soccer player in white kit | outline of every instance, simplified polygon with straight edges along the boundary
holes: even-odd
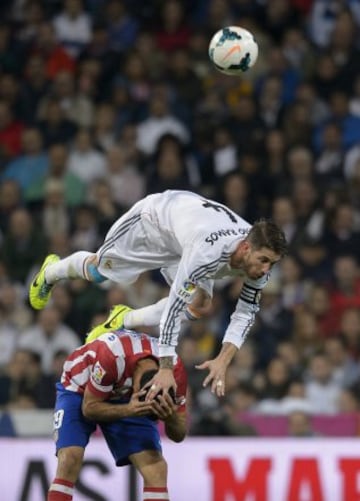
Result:
[[[244,342],[258,310],[261,291],[268,279],[271,268],[286,252],[286,241],[282,230],[269,220],[259,220],[252,226],[225,206],[188,191],[175,191],[169,190],[162,193],[150,195],[141,200],[114,223],[96,254],[84,251],[79,251],[61,260],[55,255],[48,256],[30,286],[30,303],[36,309],[44,308],[49,299],[53,285],[59,280],[67,278],[81,278],[98,283],[108,278],[122,285],[133,283],[141,273],[148,270],[160,269],[170,287],[169,296],[155,304],[141,309],[128,312],[124,319],[123,326],[130,329],[143,325],[160,325],[159,349],[160,369],[154,378],[147,399],[154,398],[159,391],[167,392],[170,387],[176,388],[172,363],[178,341],[181,322],[185,315],[192,320],[211,299],[215,279],[240,275],[244,280],[240,296],[224,336],[221,350],[217,357],[202,364],[197,368],[210,370],[203,385],[211,384],[211,390],[221,397],[225,392],[225,372],[234,355]]]

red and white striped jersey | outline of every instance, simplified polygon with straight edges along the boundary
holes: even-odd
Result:
[[[137,360],[151,356],[157,358],[159,353],[158,340],[145,334],[127,330],[123,330],[112,333],[107,333],[90,343],[81,346],[68,356],[64,364],[61,382],[66,390],[83,394],[86,387],[97,396],[103,396],[109,399],[115,397],[129,397],[132,386],[132,377]],[[184,366],[180,359],[176,357],[174,368],[174,375],[177,385],[177,398],[184,406],[187,386],[187,378]]]

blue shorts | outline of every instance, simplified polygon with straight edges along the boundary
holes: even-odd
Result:
[[[161,452],[160,436],[158,431],[157,422],[145,417],[135,417],[131,418],[123,418],[114,422],[104,423],[98,423],[117,466],[121,466],[130,464],[129,455],[146,450],[156,450]],[[54,438],[56,445],[56,451],[64,447],[77,446],[85,448],[89,441],[90,436],[96,430],[97,422],[86,419],[83,415],[81,409],[83,397],[79,394],[71,391],[65,390],[61,384],[57,383],[57,392],[54,415]]]

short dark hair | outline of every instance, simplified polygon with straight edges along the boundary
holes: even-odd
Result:
[[[272,220],[263,218],[256,221],[255,222],[249,232],[247,239],[252,246],[256,249],[266,248],[270,249],[282,257],[287,254],[287,244],[285,235],[281,228],[275,224]]]

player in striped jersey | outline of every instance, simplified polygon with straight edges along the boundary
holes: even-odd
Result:
[[[210,303],[215,279],[227,277],[242,276],[244,281],[237,305],[223,339],[222,349],[217,357],[198,367],[210,371],[204,381],[205,386],[211,382],[211,390],[220,396],[224,395],[226,369],[238,348],[242,345],[254,321],[254,317],[259,308],[260,294],[268,279],[270,269],[286,253],[286,243],[283,231],[272,222],[265,220],[258,221],[252,226],[225,206],[204,198],[191,192],[169,190],[159,194],[150,195],[137,203],[111,227],[102,246],[95,255],[81,250],[62,260],[54,255],[49,255],[30,287],[30,302],[35,309],[42,309],[49,299],[52,287],[59,279],[80,277],[95,282],[101,282],[107,278],[124,285],[134,282],[142,271],[160,268],[170,287],[169,297],[141,310],[128,312],[124,319],[126,328],[160,325],[160,367],[147,398],[152,399],[160,389],[167,392],[170,387],[176,387],[173,375],[172,359],[177,345],[181,322],[185,315],[191,319],[198,317],[203,307]]]
[[[186,396],[187,380],[184,366],[178,357],[174,357],[174,373],[177,384],[177,393],[171,398],[169,394],[158,396],[156,400],[144,401],[141,389],[145,381],[158,371],[158,355],[159,351],[157,339],[132,331],[123,330],[105,334],[94,341],[78,348],[65,361],[61,380],[57,385],[57,395],[54,416],[54,431],[58,463],[56,476],[49,490],[47,501],[68,501],[72,499],[74,486],[81,468],[85,448],[91,435],[99,424],[117,466],[121,466],[132,463],[143,477],[144,483],[143,500],[157,499],[168,500],[167,481],[167,466],[161,452],[160,438],[155,418],[163,421],[167,436],[175,442],[181,442],[186,436]]]

